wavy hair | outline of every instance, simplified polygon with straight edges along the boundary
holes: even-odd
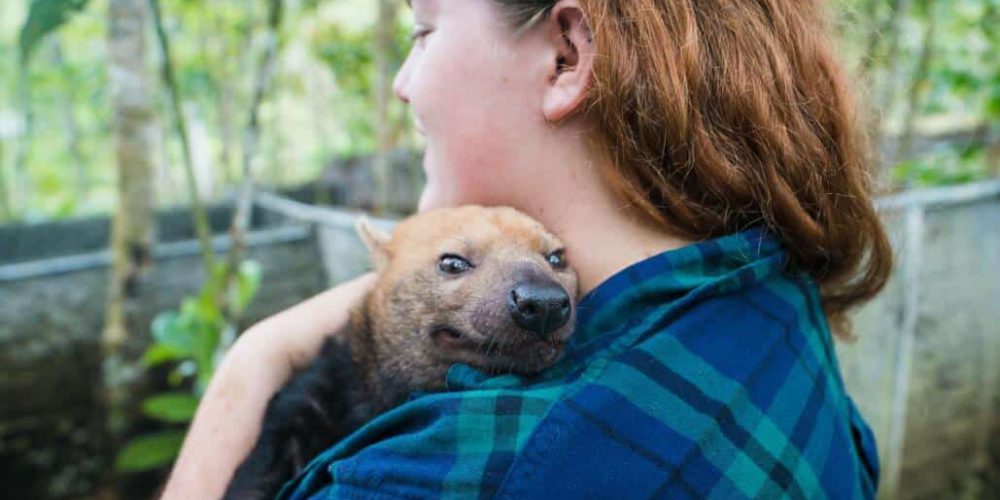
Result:
[[[839,337],[850,338],[846,310],[872,298],[884,287],[892,268],[892,249],[872,202],[871,159],[845,75],[831,53],[825,12],[819,0],[580,0],[596,45],[593,84],[583,109],[593,128],[596,148],[609,156],[607,180],[632,207],[676,235],[699,240],[728,234],[764,224],[784,242],[794,268],[807,273],[818,283],[825,310]],[[501,6],[519,31],[549,14],[556,0],[491,0]]]

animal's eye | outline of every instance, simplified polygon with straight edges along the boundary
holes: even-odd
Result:
[[[547,256],[547,260],[554,269],[561,270],[567,268],[567,263],[565,257],[565,250],[558,250],[551,253]]]
[[[438,268],[443,272],[449,274],[456,275],[464,273],[468,271],[473,267],[467,260],[460,256],[452,254],[445,254],[439,259]]]

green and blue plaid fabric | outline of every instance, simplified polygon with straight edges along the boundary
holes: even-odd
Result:
[[[636,498],[873,498],[879,471],[873,436],[845,392],[816,285],[808,276],[786,271],[787,256],[777,241],[763,230],[752,230],[659,254],[619,272],[585,297],[579,305],[577,329],[561,362],[538,378],[490,377],[462,364],[450,369],[446,392],[413,395],[408,402],[376,419],[323,454],[281,492],[283,498]]]

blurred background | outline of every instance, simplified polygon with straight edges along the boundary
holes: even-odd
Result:
[[[0,11],[0,483],[9,498],[149,498],[157,493],[215,365],[241,329],[365,269],[365,255],[351,228],[356,213],[365,210],[388,220],[413,211],[423,182],[420,161],[422,145],[403,107],[391,94],[391,81],[409,48],[410,10],[399,0],[3,0]],[[878,202],[899,257],[895,276],[882,296],[855,314],[857,341],[837,346],[846,384],[876,433],[882,464],[882,498],[1000,498],[1000,175],[1000,0],[837,0],[829,2],[840,57],[853,76],[877,154]]]

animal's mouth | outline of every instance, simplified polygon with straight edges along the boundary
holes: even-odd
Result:
[[[545,340],[518,332],[514,333],[498,334],[485,338],[478,335],[474,336],[450,326],[439,326],[431,330],[431,336],[434,342],[448,353],[451,361],[466,363],[492,373],[508,372],[527,373],[537,373],[554,364],[564,350],[566,340],[556,336]]]
[[[459,330],[449,326],[441,326],[433,329],[431,335],[434,341],[441,347],[450,349],[467,350],[477,350],[482,343],[463,333]]]

